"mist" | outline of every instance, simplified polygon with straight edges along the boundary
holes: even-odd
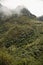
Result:
[[[10,9],[14,9],[20,5],[20,6],[24,6],[29,10],[30,10],[31,13],[37,16],[39,16],[43,15],[43,0],[21,0],[23,1],[19,0],[2,0],[2,2],[1,3],[5,6]]]

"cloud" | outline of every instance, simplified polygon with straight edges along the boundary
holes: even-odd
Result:
[[[43,15],[43,0],[4,0],[2,3],[3,5],[11,9],[15,9],[18,5],[23,5],[29,10],[31,10],[29,11],[37,16]]]

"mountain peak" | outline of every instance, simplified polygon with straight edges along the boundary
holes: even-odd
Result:
[[[21,5],[20,4],[17,8],[16,6],[16,9],[23,9],[25,7]]]
[[[21,14],[21,10],[25,7],[23,6],[18,5],[20,6],[16,7],[15,11],[16,12],[14,13]]]
[[[17,8],[16,6],[15,13],[16,14],[18,14],[18,16],[22,15],[31,17],[35,17],[35,15],[34,15],[24,6],[18,6]]]

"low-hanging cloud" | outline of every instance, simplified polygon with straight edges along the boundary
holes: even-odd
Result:
[[[29,10],[31,10],[29,11],[37,16],[39,16],[43,15],[43,0],[4,0],[2,3],[3,5],[11,9],[15,9],[18,5],[23,5]]]

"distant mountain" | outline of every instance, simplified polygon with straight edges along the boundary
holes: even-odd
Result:
[[[41,16],[39,17],[38,18],[39,21],[43,21],[43,16]]]
[[[21,11],[23,15],[31,17],[37,17],[31,13],[28,9],[24,8],[21,10]]]
[[[23,15],[22,14],[21,10],[25,7],[23,6],[19,6],[15,8],[15,13],[19,15]]]
[[[31,13],[28,9],[23,6],[18,6],[14,11],[13,9],[13,14],[17,14],[18,16],[22,15],[32,17],[37,17]]]
[[[15,8],[17,9],[11,10],[1,4],[0,5],[0,19],[4,18],[2,19],[4,19],[12,17],[25,16],[27,16],[31,18],[37,17],[31,13],[28,9],[23,6],[19,6]]]

